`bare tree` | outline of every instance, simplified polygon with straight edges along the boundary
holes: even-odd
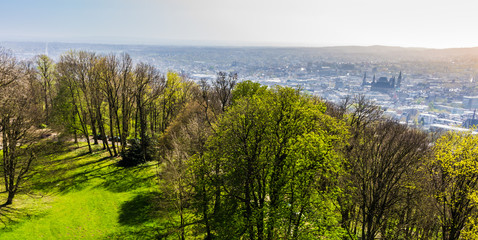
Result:
[[[152,89],[150,84],[164,82],[164,79],[161,75],[157,70],[157,69],[150,65],[141,63],[136,66],[136,68],[134,72],[135,76],[135,85],[134,94],[136,102],[136,111],[137,117],[135,122],[139,124],[139,128],[142,151],[143,158],[146,158],[147,137],[147,118],[148,114],[147,111],[151,101],[155,99],[159,93],[159,89]]]
[[[118,74],[121,87],[121,100],[120,98],[121,103],[122,125],[122,129],[120,137],[121,145],[121,151],[124,152],[126,145],[126,140],[129,134],[129,128],[131,120],[133,109],[134,99],[133,82],[133,66],[131,57],[127,54],[123,54],[120,59],[120,65]]]
[[[344,150],[346,161],[346,174],[342,176],[342,187],[351,199],[339,198],[339,203],[342,216],[342,225],[348,232],[350,236],[361,235],[361,239],[375,239],[379,233],[382,237],[393,238],[410,228],[409,216],[399,215],[405,211],[416,206],[410,206],[416,202],[410,201],[417,193],[417,184],[415,176],[420,168],[422,156],[427,152],[428,144],[427,135],[419,130],[414,130],[390,120],[382,118],[380,108],[361,95],[353,99],[347,99],[342,106],[330,111],[336,115],[344,117],[350,127],[351,135],[348,146]],[[419,229],[413,227],[412,232],[403,233],[409,235],[418,233]]]
[[[45,123],[48,125],[51,112],[53,96],[54,72],[54,64],[52,60],[48,56],[44,55],[40,55],[36,57],[36,63],[38,71],[39,80],[41,87],[42,97],[44,102],[43,105],[45,109]]]
[[[5,188],[8,193],[8,197],[4,205],[8,205],[12,203],[14,197],[19,190],[21,185],[24,181],[26,175],[30,169],[31,164],[35,158],[35,154],[32,150],[30,145],[34,143],[34,127],[37,123],[41,115],[39,110],[40,108],[36,99],[37,93],[35,92],[38,88],[34,70],[28,65],[24,64],[20,64],[12,57],[0,54],[0,59],[7,61],[1,63],[0,79],[9,79],[0,88],[0,130],[2,139],[3,157],[2,166]],[[2,64],[6,62],[7,66]]]
[[[114,54],[109,56],[100,58],[97,64],[97,71],[100,71],[100,87],[105,97],[105,99],[108,105],[109,121],[109,125],[110,135],[113,139],[116,135],[121,135],[121,131],[119,115],[119,103],[120,85],[117,74],[118,72],[118,63]],[[111,143],[114,155],[117,156],[118,154],[114,138]],[[117,133],[115,134],[115,128]]]
[[[224,72],[219,72],[217,75],[216,80],[212,83],[213,89],[213,91],[219,104],[220,113],[223,113],[228,105],[229,105],[232,98],[232,90],[236,84],[237,82],[237,73],[231,73],[227,74]]]
[[[18,64],[16,60],[9,51],[5,50],[4,48],[0,48],[0,72],[1,76],[0,81],[0,88],[4,87],[13,82],[19,78],[17,66]]]

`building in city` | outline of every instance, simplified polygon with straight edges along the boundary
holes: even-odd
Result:
[[[388,77],[381,77],[376,80],[374,75],[371,83],[368,83],[366,77],[367,79],[366,73],[364,73],[364,75],[362,83],[362,87],[369,85],[371,86],[370,89],[372,91],[387,93],[394,90],[398,88],[400,88],[402,80],[402,75],[401,70],[397,79],[394,76],[389,79],[386,78]]]

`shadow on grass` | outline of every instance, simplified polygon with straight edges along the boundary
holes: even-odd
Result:
[[[150,187],[155,185],[155,174],[150,170],[153,165],[149,164],[144,164],[136,167],[124,168],[118,167],[115,160],[109,157],[98,158],[94,159],[87,159],[98,153],[89,154],[81,151],[80,153],[60,159],[41,170],[41,176],[36,177],[35,181],[32,181],[31,188],[35,190],[40,190],[46,192],[57,192],[64,194],[73,191],[78,191],[83,189],[88,186],[99,187],[104,188],[112,192],[125,192],[144,187]],[[90,181],[94,179],[101,181]]]
[[[125,240],[132,239],[130,240],[145,239],[163,239],[168,236],[170,235],[168,234],[163,234],[167,230],[163,227],[157,226],[154,227],[150,226],[143,226],[145,227],[135,228],[131,228],[123,229],[117,232],[112,233],[102,239],[118,239]]]
[[[89,154],[86,144],[85,146],[77,146],[77,144],[70,142],[62,142],[46,141],[44,142],[40,142],[37,144],[32,146],[37,155],[37,156],[41,156],[38,163],[44,164],[48,164],[48,165],[70,159]],[[67,158],[59,159],[55,159],[60,156],[71,151],[75,151],[79,152],[75,155]],[[56,160],[50,160],[54,159]]]
[[[132,199],[123,203],[120,208],[120,210],[118,222],[122,225],[126,225],[131,226],[140,225],[153,219],[157,217],[160,209],[157,207],[160,200],[160,194],[157,192],[149,192],[137,195]]]
[[[18,224],[31,219],[41,217],[47,215],[47,212],[42,209],[34,209],[16,208],[9,206],[4,206],[0,208],[0,237],[2,232],[12,231],[15,227]]]
[[[174,225],[172,225],[168,215],[170,210],[167,206],[168,204],[160,192],[142,192],[131,199],[125,202],[120,206],[119,213],[118,222],[123,228],[119,231],[112,234],[107,237],[109,239],[163,239],[171,234],[171,229],[174,229]]]
[[[57,191],[63,194],[67,193],[71,191],[76,191],[81,190],[88,185],[88,181],[94,178],[98,178],[102,176],[105,169],[109,167],[114,165],[114,163],[97,167],[94,165],[98,165],[108,160],[108,156],[100,159],[80,164],[75,164],[75,159],[61,168],[53,169],[48,171],[44,170],[42,173],[43,177],[32,184],[32,188],[36,190],[49,191]],[[86,168],[84,167],[89,167],[83,171],[72,174],[69,173],[77,169]],[[77,156],[73,158],[79,159],[82,155]]]
[[[73,191],[79,191],[89,186],[96,187],[101,187],[113,192],[125,192],[137,189],[143,187],[152,187],[155,183],[154,179],[155,175],[151,170],[152,164],[144,164],[139,166],[127,168],[116,167],[117,159],[106,156],[105,150],[100,150],[101,146],[94,146],[95,152],[89,154],[87,145],[78,146],[77,144],[70,143],[46,142],[38,145],[39,153],[39,158],[35,167],[31,174],[28,188],[34,190],[39,190],[43,192],[57,193],[64,194]]]
[[[140,166],[128,168],[119,168],[107,174],[103,175],[104,182],[100,186],[112,192],[125,192],[134,190],[139,188],[146,187],[151,187],[155,185],[154,178],[155,180],[155,174],[147,171],[152,165],[140,165]]]

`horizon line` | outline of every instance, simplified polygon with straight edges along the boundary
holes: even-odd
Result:
[[[262,48],[318,48],[351,47],[384,47],[397,48],[414,49],[435,50],[458,49],[465,49],[478,48],[478,45],[474,46],[452,47],[434,47],[412,46],[403,46],[391,44],[392,45],[380,44],[342,44],[344,45],[336,44],[318,44],[296,43],[260,42],[242,42],[220,41],[185,40],[164,40],[156,41],[152,40],[148,41],[126,42],[102,41],[89,40],[85,41],[77,40],[46,40],[4,39],[0,39],[0,42],[8,43],[6,42],[15,43],[49,43],[72,44],[106,45],[127,46],[157,46],[180,47],[210,47],[233,48],[241,47]]]

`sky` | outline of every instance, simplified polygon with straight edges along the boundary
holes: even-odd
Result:
[[[474,47],[478,46],[478,1],[466,0],[283,0],[78,0],[0,0],[0,41],[37,41],[91,43],[192,45],[249,46],[339,46],[352,45],[365,46],[378,45],[412,47],[441,48]]]

